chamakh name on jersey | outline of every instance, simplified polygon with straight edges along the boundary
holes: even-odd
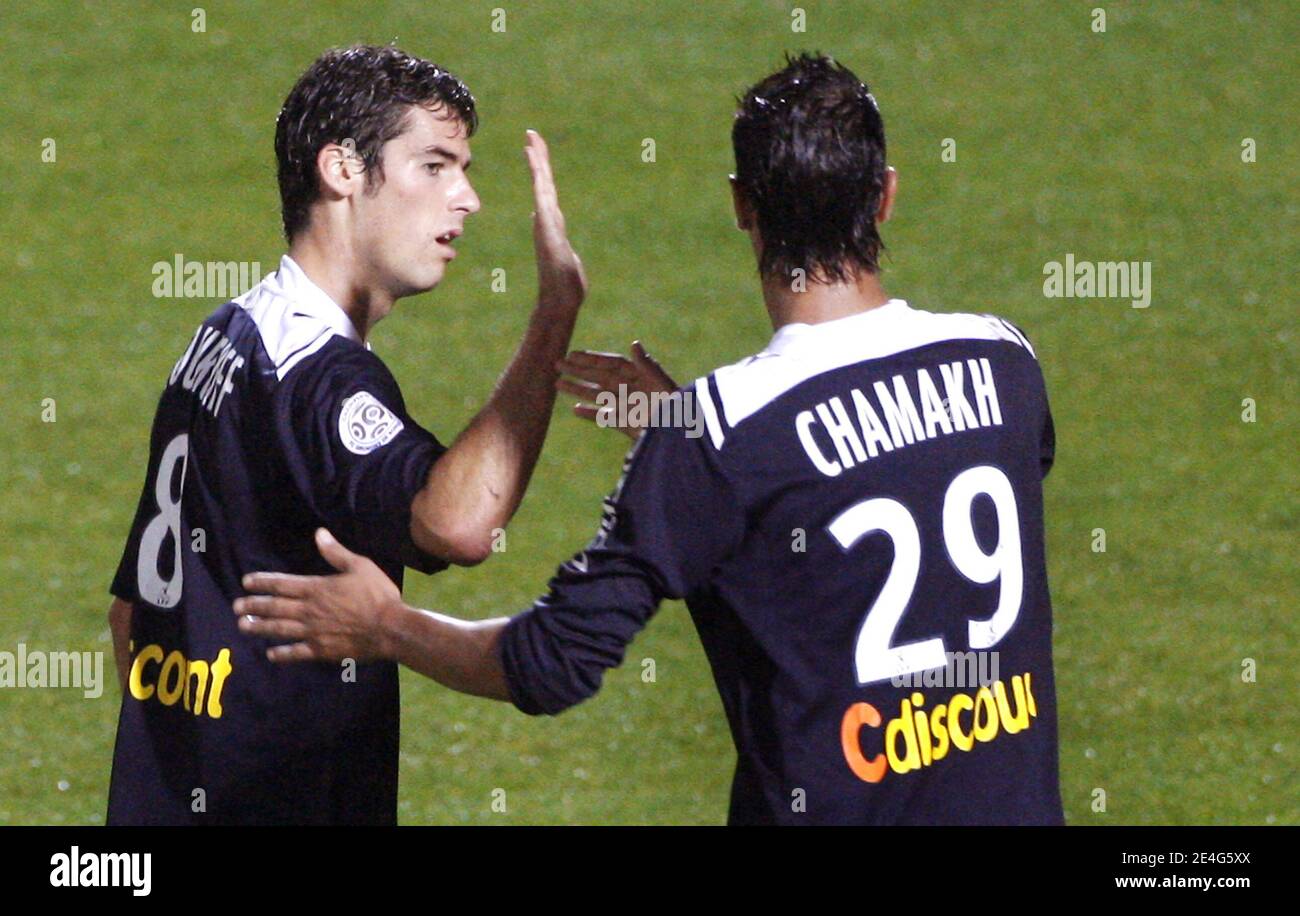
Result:
[[[143,493],[111,591],[133,605],[129,681],[121,709],[110,790],[108,823],[394,823],[396,818],[399,711],[397,670],[391,663],[276,666],[264,658],[269,642],[239,633],[232,608],[243,574],[257,570],[329,574],[313,543],[314,528],[327,525],[343,544],[374,559],[400,585],[404,565],[434,573],[446,564],[417,550],[409,535],[410,505],[444,447],[408,415],[397,383],[382,362],[364,345],[344,312],[286,256],[276,271],[243,296],[220,307],[200,325],[169,375],[155,415]]]
[[[650,428],[633,448],[593,543],[557,571],[547,595],[509,624],[499,646],[513,701],[525,713],[555,713],[591,695],[662,600],[685,598],[712,668],[737,751],[729,818],[732,823],[925,824],[1062,823],[1048,587],[1044,551],[1042,481],[1054,458],[1054,433],[1043,380],[1033,349],[1019,329],[993,316],[928,313],[895,299],[878,309],[831,322],[782,327],[762,353],[698,381],[690,389],[706,422],[703,436],[681,428]]]

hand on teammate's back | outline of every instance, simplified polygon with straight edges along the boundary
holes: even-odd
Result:
[[[621,386],[626,386],[625,393],[640,392],[647,395],[657,392],[672,393],[678,386],[657,361],[646,352],[640,341],[633,341],[630,359],[624,355],[589,351],[574,351],[556,365],[562,375],[556,384],[559,390],[583,399],[573,407],[576,416],[607,426],[614,426],[634,440],[640,435],[643,425],[618,425],[614,422],[619,413],[596,405],[597,397],[604,391],[618,398]]]
[[[323,527],[316,532],[316,543],[323,557],[340,573],[332,576],[310,576],[271,572],[253,572],[243,577],[244,588],[252,593],[233,602],[241,632],[252,636],[296,642],[270,647],[267,654],[272,661],[338,661],[349,658],[362,662],[391,655],[390,647],[383,645],[381,615],[402,602],[399,589],[374,562],[345,548]]]

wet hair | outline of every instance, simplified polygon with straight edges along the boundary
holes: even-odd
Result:
[[[418,106],[456,118],[470,137],[478,127],[475,100],[465,84],[455,75],[433,63],[391,46],[357,46],[327,50],[304,72],[286,98],[277,119],[275,145],[284,232],[289,240],[308,225],[311,204],[320,196],[316,159],[325,145],[350,141],[364,166],[367,190],[383,182],[382,146],[403,133],[410,106]]]
[[[886,182],[886,149],[883,120],[868,86],[846,68],[825,55],[803,53],[796,57],[786,56],[786,66],[757,83],[740,98],[732,132],[738,190],[754,210],[762,243],[759,271],[762,276],[790,276],[800,268],[808,278],[821,282],[847,282],[860,271],[878,273],[882,242],[875,222]]]

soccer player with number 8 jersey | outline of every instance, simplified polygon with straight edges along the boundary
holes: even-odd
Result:
[[[401,299],[436,287],[456,252],[453,244],[480,203],[467,175],[477,118],[474,99],[461,81],[441,67],[391,47],[358,46],[326,52],[302,75],[279,112],[275,140],[284,229],[290,247],[275,273],[204,320],[173,367],[155,413],[146,483],[116,576],[110,621],[123,691],[108,806],[110,824],[391,824],[396,822],[399,709],[397,665],[381,660],[284,670],[267,661],[265,641],[240,634],[231,611],[243,574],[260,568],[302,573],[329,570],[311,545],[311,532],[325,524],[399,583],[405,566],[429,573],[487,559],[493,538],[516,511],[540,451],[555,399],[556,363],[565,353],[586,287],[582,265],[567,240],[545,142],[533,131],[525,139],[534,192],[534,244],[539,276],[539,297],[521,344],[489,400],[449,448],[415,422],[391,373],[366,342],[371,330]]]
[[[886,295],[879,282],[880,223],[890,216],[898,178],[886,164],[883,123],[874,97],[850,71],[826,58],[803,55],[744,94],[732,131],[737,166],[732,185],[738,227],[751,238],[774,335],[762,352],[687,385],[704,419],[704,434],[668,426],[626,431],[637,438],[594,541],[558,569],[546,595],[520,615],[473,623],[407,607],[376,565],[319,531],[317,544],[341,574],[314,578],[260,573],[244,580],[253,595],[235,602],[243,631],[282,641],[268,655],[283,662],[358,657],[393,659],[456,689],[509,701],[528,714],[556,714],[593,694],[664,599],[685,599],[713,670],[738,754],[728,819],[735,824],[1061,824],[1056,715],[1041,484],[1054,458],[1054,431],[1037,355],[1022,331],[994,315],[932,313]],[[581,352],[566,359],[561,389],[584,398],[579,415],[600,419],[593,403],[612,390],[665,391],[677,387],[638,345],[631,358]]]

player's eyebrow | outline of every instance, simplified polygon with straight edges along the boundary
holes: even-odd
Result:
[[[434,144],[425,148],[424,152],[428,154],[441,156],[450,161],[460,163],[463,170],[468,171],[472,164],[472,157],[468,157],[461,161],[453,152],[442,146]]]

